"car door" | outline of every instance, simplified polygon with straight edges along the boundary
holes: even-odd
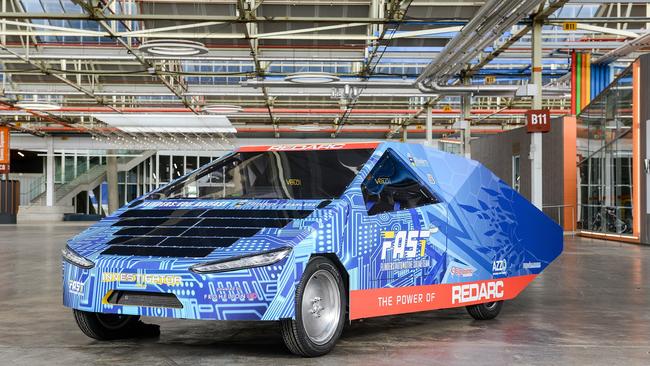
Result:
[[[369,247],[371,276],[378,286],[407,286],[440,283],[446,268],[446,238],[445,233],[447,218],[446,206],[424,182],[422,175],[433,180],[431,175],[407,163],[395,152],[388,149],[361,183],[361,191],[365,208],[362,212],[364,232],[358,234],[366,236],[359,241]]]

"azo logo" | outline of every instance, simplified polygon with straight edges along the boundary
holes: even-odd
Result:
[[[419,245],[419,250],[420,256],[424,256],[426,242],[430,234],[429,230],[414,230],[410,231],[387,231],[382,233],[383,238],[381,259],[386,260],[389,250],[391,254],[391,259],[414,258],[417,256]]]
[[[504,259],[500,260],[498,260],[493,262],[493,266],[492,271],[493,269],[493,275],[502,274],[506,274],[507,270],[507,261]]]

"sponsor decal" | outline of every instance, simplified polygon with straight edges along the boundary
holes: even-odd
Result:
[[[351,290],[350,295],[350,319],[356,319],[438,309],[456,307],[495,301],[508,300],[517,296],[537,275],[532,274],[493,280],[474,281],[463,283],[450,283],[430,285],[379,288],[359,290]]]
[[[425,256],[425,248],[427,240],[431,233],[429,230],[412,230],[410,231],[386,231],[382,233],[383,239],[381,257],[382,262],[380,266],[380,271],[398,270],[422,268],[432,266],[429,258],[418,258],[417,260],[403,261],[403,259],[412,259]]]
[[[297,145],[276,145],[268,147],[268,151],[294,151],[315,150],[329,150],[342,149],[346,144],[299,144]]]
[[[231,202],[224,201],[208,200],[203,201],[198,201],[200,202],[192,201],[148,201],[143,203],[140,207],[161,208],[170,208],[191,207],[195,208],[202,207],[220,207],[227,206]]]
[[[72,280],[68,280],[68,289],[69,293],[75,294],[78,295],[83,295],[84,289],[84,283],[79,281]]]
[[[475,269],[474,268],[460,267],[452,266],[450,269],[450,274],[455,276],[464,277],[470,277],[475,273]]]
[[[286,179],[286,184],[290,186],[301,186],[301,181],[300,179],[290,178],[291,179]]]
[[[541,268],[541,262],[524,262],[523,264],[523,268],[526,269],[537,269]]]
[[[238,285],[234,285],[236,286],[215,287],[213,292],[209,294],[204,294],[203,297],[205,300],[209,300],[213,302],[244,301],[246,300],[251,301],[258,299],[258,294],[255,292],[246,292],[243,288]]]
[[[108,272],[102,272],[102,282],[111,283],[111,282],[124,283],[132,283],[138,286],[144,287],[147,285],[157,285],[178,286],[182,285],[182,280],[181,276],[173,275],[143,274],[109,272]]]
[[[434,178],[431,174],[427,174],[427,178],[430,184],[436,184],[436,182]]]
[[[501,259],[493,262],[492,271],[493,269],[493,275],[505,275],[507,272],[507,262],[505,259]]]
[[[375,183],[379,185],[383,185],[390,184],[391,182],[390,177],[379,177],[375,178]]]
[[[407,155],[408,159],[410,163],[414,166],[416,165],[415,159],[413,157],[410,153],[408,154]]]
[[[500,280],[498,281],[490,281],[478,283],[474,283],[455,285],[452,288],[452,304],[459,304],[479,302],[486,300],[496,300],[504,298],[504,282]]]

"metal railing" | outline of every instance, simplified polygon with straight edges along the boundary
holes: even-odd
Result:
[[[560,226],[564,227],[564,209],[570,208],[571,216],[571,231],[572,235],[575,235],[576,229],[576,209],[574,205],[543,205],[541,210],[554,220]],[[549,210],[545,209],[551,209],[550,212],[555,213],[557,215],[549,214]]]

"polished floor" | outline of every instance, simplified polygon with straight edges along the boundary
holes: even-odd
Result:
[[[148,319],[161,325],[160,338],[106,342],[98,342],[85,337],[77,328],[69,310],[61,305],[61,276],[60,251],[67,238],[84,229],[82,225],[58,224],[54,225],[0,225],[0,365],[7,365],[219,365],[276,365],[299,364],[334,365],[539,365],[650,365],[650,247],[567,237],[563,255],[515,300],[506,303],[500,316],[495,321],[481,322],[473,321],[462,308],[374,319],[353,323],[332,353],[319,359],[300,359],[289,354],[284,348],[275,324],[238,322],[226,323],[200,321]]]

